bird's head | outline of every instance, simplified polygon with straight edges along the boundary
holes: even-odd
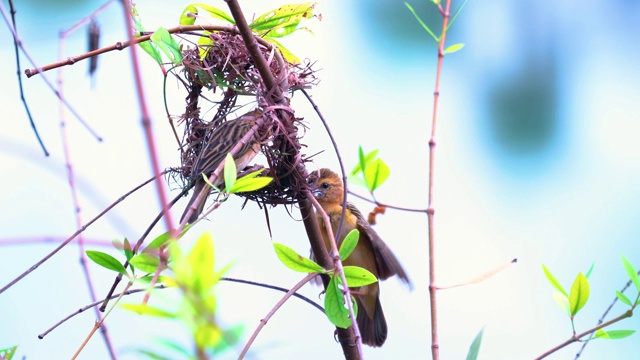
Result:
[[[343,200],[343,186],[342,181],[337,174],[326,168],[323,168],[310,174],[308,182],[313,196],[321,203],[341,203]]]

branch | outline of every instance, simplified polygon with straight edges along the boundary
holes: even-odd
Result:
[[[266,325],[269,320],[276,312],[291,296],[296,294],[296,291],[316,276],[318,275],[314,273],[309,273],[285,294],[282,299],[277,302],[264,318],[260,320],[260,323],[246,344],[238,358],[240,360],[244,359],[244,357],[247,353],[253,342],[257,337],[262,328]]]
[[[58,252],[96,221],[125,199],[130,195],[155,179],[155,177],[153,177],[128,192],[106,208],[88,222],[80,227],[76,232],[69,237],[61,244],[32,266],[6,285],[0,289],[0,294],[1,294],[32,272]],[[162,176],[166,172],[163,172],[157,176]]]
[[[555,352],[572,343],[579,341],[583,337],[603,328],[625,319],[630,317],[634,314],[631,310],[627,310],[626,312],[611,320],[594,327],[579,334],[575,335],[571,337],[567,340],[551,349],[547,351],[534,359],[537,360],[542,359]]]

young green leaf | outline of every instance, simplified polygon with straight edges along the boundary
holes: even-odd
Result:
[[[622,256],[622,261],[625,269],[631,281],[632,281],[636,288],[639,293],[640,291],[640,279],[637,272],[634,267],[628,259],[624,256]]]
[[[245,331],[245,324],[239,324],[232,327],[224,329],[223,336],[223,341],[219,341],[212,349],[214,354],[219,354],[233,347],[243,338],[242,336]]]
[[[594,268],[595,264],[595,262],[593,263],[592,264],[589,269],[585,275],[587,278],[588,280]]]
[[[619,300],[623,303],[628,306],[632,306],[632,304],[629,298],[623,293],[617,290],[616,291],[616,295]]]
[[[93,261],[97,264],[110,270],[115,271],[124,275],[127,275],[126,269],[124,267],[119,261],[112,256],[103,252],[97,251],[87,250],[86,255]]]
[[[595,338],[609,339],[612,340],[623,339],[632,335],[635,333],[635,330],[615,330],[605,331],[601,329],[600,329],[596,331]]]
[[[347,280],[348,285],[350,288],[364,286],[377,282],[377,278],[372,273],[365,269],[361,267],[355,266],[344,266],[343,268],[344,274]]]
[[[475,337],[470,347],[467,355],[466,360],[476,360],[478,357],[482,340],[484,328],[482,328]]]
[[[174,64],[179,65],[182,61],[182,55],[179,44],[175,40],[168,31],[164,28],[161,27],[152,34],[150,39],[159,49],[165,53],[165,54]]]
[[[287,62],[291,64],[300,64],[301,62],[299,58],[286,48],[279,42],[273,38],[271,37],[266,37],[265,39],[271,43],[273,43],[280,51],[282,55]]]
[[[292,270],[299,272],[307,273],[311,273],[315,272],[319,273],[323,273],[324,269],[319,265],[313,261],[296,253],[294,250],[282,244],[277,243],[273,243],[274,249],[278,257],[283,264]]]
[[[390,170],[387,164],[380,159],[376,159],[371,165],[366,168],[364,174],[368,189],[372,192],[376,190],[380,185],[386,181],[390,174]]]
[[[567,316],[571,316],[569,301],[568,296],[560,292],[556,291],[555,290],[552,294],[552,298],[556,303],[567,315]]]
[[[574,282],[571,288],[569,299],[570,310],[571,316],[575,316],[578,312],[586,303],[588,299],[590,294],[589,285],[587,278],[580,272],[574,281]]]
[[[406,2],[405,3],[406,6],[416,19],[421,25],[431,36],[436,42],[439,42],[439,37],[435,35],[433,31],[426,25],[418,15],[411,5]]]
[[[194,330],[194,337],[197,348],[201,349],[205,349],[214,346],[219,343],[222,338],[223,334],[222,330],[214,323],[205,322],[203,323],[198,323]]]
[[[180,25],[192,25],[194,24],[196,19],[194,15],[198,15],[198,12],[196,7],[192,5],[188,5],[183,11],[180,17],[179,22]]]
[[[158,308],[152,307],[148,305],[142,304],[121,304],[122,308],[131,311],[135,312],[141,315],[148,315],[156,317],[169,318],[175,318],[177,315]]]
[[[17,348],[17,346],[11,346],[13,347],[9,347],[1,349],[0,350],[0,359],[7,360],[12,360],[16,352]]]
[[[301,4],[288,4],[267,12],[255,19],[249,26],[254,31],[259,33],[268,32],[265,36],[272,37],[282,37],[290,34],[296,30],[301,20],[313,17],[313,9],[316,5],[308,2]]]
[[[214,257],[214,250],[213,241],[210,233],[206,232],[200,236],[190,253],[187,256],[188,265],[191,269],[191,279],[190,283],[191,289],[199,294],[206,294],[214,284],[215,285],[219,280],[214,271],[215,262]]]
[[[233,158],[229,152],[225,157],[224,171],[225,189],[232,189],[234,185],[237,178],[237,171],[235,162]]]
[[[339,252],[341,261],[346,260],[353,251],[357,245],[359,238],[359,232],[357,229],[353,229],[344,239],[340,246]]]
[[[351,172],[351,175],[356,175],[359,173],[363,172],[373,160],[377,155],[379,150],[376,149],[365,155],[362,146],[359,146],[358,153],[359,157],[359,161],[356,165]]]
[[[124,240],[123,248],[126,259],[129,260],[132,258],[133,254],[131,245],[128,239],[126,237]]]
[[[186,7],[181,16],[180,21],[180,25],[191,25],[194,23],[188,24],[182,24],[183,16],[186,16],[187,13],[190,12],[197,15],[198,13],[196,7],[205,10],[208,14],[214,18],[219,19],[230,23],[235,24],[233,18],[223,11],[213,6],[205,4],[199,3],[191,4]],[[192,18],[195,22],[195,18],[191,17]]]
[[[143,252],[132,257],[130,264],[136,268],[146,273],[153,273],[156,271],[160,261],[158,257],[148,253]]]
[[[567,297],[569,297],[567,293],[559,282],[546,266],[542,263],[543,270],[546,277],[549,282],[560,292]]]
[[[454,44],[447,47],[444,51],[445,54],[448,54],[456,52],[460,50],[464,47],[464,44],[462,43],[456,43],[458,44]]]
[[[260,170],[250,173],[236,180],[234,186],[228,191],[231,193],[238,193],[243,192],[254,191],[262,188],[266,186],[273,181],[273,177],[256,177],[265,170],[260,168]]]
[[[342,328],[347,328],[352,325],[352,321],[349,317],[349,312],[345,305],[345,301],[344,296],[337,283],[334,276],[332,276],[326,290],[324,304],[325,308],[325,312],[330,321],[336,326]]]

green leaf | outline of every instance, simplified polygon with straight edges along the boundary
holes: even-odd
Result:
[[[623,339],[632,335],[635,333],[635,330],[615,330],[605,331],[601,329],[598,329],[595,334],[595,338],[609,339],[612,340]]]
[[[209,181],[209,180],[208,176],[204,173],[201,173],[202,177],[206,184],[214,189],[218,192],[221,192],[221,190]]]
[[[196,4],[191,4],[186,7],[182,14],[180,20],[182,25],[187,25],[182,23],[184,17],[188,11],[197,15],[198,13],[196,7],[204,10],[209,13],[212,17],[218,19],[223,20],[232,24],[236,24],[232,17],[223,11],[213,6],[205,4],[199,3],[194,3]],[[194,19],[195,22],[195,18],[190,18]]]
[[[293,249],[290,248],[285,245],[277,243],[273,243],[274,249],[278,257],[283,264],[292,270],[299,272],[308,273],[324,273],[324,269],[319,265],[313,261],[296,253]]]
[[[587,280],[589,278],[594,268],[595,264],[595,261],[590,267],[585,276],[587,277]]]
[[[456,52],[462,49],[465,45],[462,43],[459,43],[451,45],[444,50],[444,53],[447,54]]]
[[[192,25],[194,24],[196,19],[195,16],[189,16],[190,14],[195,15],[199,14],[196,7],[192,5],[188,5],[183,11],[180,17],[179,22],[180,25]]]
[[[567,316],[571,316],[569,301],[569,300],[568,296],[560,292],[556,291],[552,292],[552,297],[554,300],[558,305],[567,315]]]
[[[169,241],[173,239],[170,231],[168,231],[163,233],[158,236],[153,240],[151,242],[146,248],[145,250],[148,249],[158,250],[159,249],[164,245],[166,245]],[[182,238],[191,227],[193,225],[189,224],[183,228],[183,229],[178,238]]]
[[[234,185],[229,192],[231,193],[235,193],[253,191],[260,189],[266,186],[273,181],[273,177],[256,177],[265,169],[261,169],[254,172],[248,174],[239,179],[237,179]]]
[[[549,282],[560,292],[567,297],[569,297],[567,293],[559,282],[546,266],[542,264],[543,269],[546,277]]]
[[[229,153],[225,157],[224,171],[225,189],[232,189],[237,177],[237,171],[235,161],[231,154]]]
[[[126,269],[124,267],[117,259],[110,255],[103,252],[97,251],[87,250],[86,255],[93,261],[97,264],[101,266],[110,270],[115,271],[124,275],[127,275]]]
[[[570,311],[571,316],[575,316],[579,310],[583,308],[586,303],[588,299],[590,294],[589,285],[587,278],[580,272],[574,281],[571,289],[569,297]]]
[[[194,335],[195,343],[197,348],[204,349],[209,348],[218,344],[222,338],[223,334],[222,330],[214,323],[205,322],[198,324],[194,330]]]
[[[190,267],[192,276],[190,285],[193,290],[200,294],[206,294],[212,286],[218,283],[219,279],[214,270],[215,263],[214,256],[214,250],[213,241],[210,233],[206,232],[199,238],[189,254],[187,256],[187,260]]]
[[[260,33],[269,32],[265,35],[269,37],[282,37],[290,34],[296,31],[301,20],[313,17],[313,10],[315,3],[308,2],[301,4],[288,4],[267,12],[255,19],[249,26],[254,31]]]
[[[347,328],[352,325],[352,321],[349,317],[349,312],[345,305],[345,301],[343,293],[339,288],[338,284],[334,277],[332,276],[326,290],[324,304],[325,308],[325,312],[331,323],[340,328]]]
[[[355,266],[344,266],[343,268],[344,274],[347,280],[348,286],[351,288],[365,286],[377,282],[377,278],[372,273],[365,269],[361,267]]]
[[[359,146],[358,152],[359,158],[359,162],[353,169],[351,173],[351,175],[356,175],[364,171],[362,170],[367,168],[367,167],[373,160],[377,156],[379,149],[376,149],[372,151],[365,156],[362,146]]]
[[[121,304],[122,308],[130,311],[135,312],[141,315],[148,315],[156,317],[169,318],[176,318],[177,315],[158,308],[152,307],[148,305],[142,304]]]
[[[632,306],[632,304],[629,298],[623,293],[617,290],[616,291],[616,295],[619,300],[626,305],[631,306]]]
[[[371,165],[366,168],[364,173],[367,184],[368,189],[372,192],[376,190],[377,188],[387,180],[390,174],[390,170],[387,164],[380,159],[376,159]]]
[[[300,59],[291,52],[286,48],[279,42],[273,38],[271,37],[265,37],[265,39],[271,43],[273,43],[279,50],[286,61],[291,64],[299,64],[301,63]]]
[[[151,40],[173,63],[177,65],[181,64],[183,58],[181,53],[179,44],[175,40],[168,31],[164,28],[160,27],[151,36]]]
[[[137,44],[148,54],[161,66],[163,66],[163,63],[161,54],[157,47],[152,43],[148,42],[144,41],[146,42],[141,42]]]
[[[423,28],[430,34],[433,39],[437,42],[439,41],[439,37],[434,34],[431,30],[422,20],[415,11],[411,5],[406,2],[405,3],[406,6]]]
[[[357,229],[353,229],[344,239],[340,246],[339,252],[341,261],[345,261],[353,251],[357,245],[359,238],[359,232]]]
[[[263,177],[246,179],[243,177],[236,182],[234,187],[229,191],[232,193],[237,193],[248,192],[258,190],[263,188],[270,184],[274,179],[271,177]]]
[[[470,346],[468,353],[466,357],[466,360],[477,360],[479,353],[483,335],[484,328],[482,328],[475,337],[471,345]]]
[[[136,268],[146,273],[155,273],[160,263],[160,261],[158,257],[148,253],[144,252],[133,256],[129,263]]]
[[[126,259],[129,260],[133,257],[133,254],[131,245],[128,239],[126,237],[124,240],[123,248]]]
[[[11,346],[13,347],[9,347],[1,349],[0,350],[0,359],[7,360],[12,360],[15,353],[17,349],[17,346]]]
[[[631,263],[625,256],[621,256],[624,267],[630,279],[636,287],[637,291],[640,292],[640,279],[637,272],[634,267]]]
[[[245,331],[245,324],[239,324],[229,328],[224,329],[223,336],[223,341],[221,341],[213,347],[213,354],[219,354],[232,348],[242,339],[242,336]]]

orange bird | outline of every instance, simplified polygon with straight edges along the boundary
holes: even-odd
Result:
[[[239,119],[227,121],[214,130],[202,148],[202,150],[195,162],[194,170],[191,176],[194,182],[194,192],[180,220],[182,222],[189,208],[193,206],[198,195],[207,184],[202,177],[203,172],[208,178],[225,159],[227,155],[255,124],[257,119],[262,115],[261,111],[257,109],[240,117]],[[245,143],[234,158],[237,170],[239,171],[245,168],[248,164],[259,152],[261,147],[259,142],[255,141],[255,137],[246,143]],[[188,223],[194,223],[202,212],[206,202],[206,196],[200,203],[196,204],[195,209],[189,218]],[[214,183],[215,187],[220,187],[224,181],[223,176],[219,176]]]
[[[374,274],[380,280],[384,280],[396,274],[402,281],[411,286],[410,280],[396,257],[366,220],[362,214],[354,205],[347,203],[346,208],[344,222],[337,244],[338,248],[348,233],[354,229],[358,230],[360,235],[357,246],[343,264],[362,267]],[[357,322],[362,336],[362,342],[367,345],[375,347],[382,346],[387,338],[387,326],[379,297],[379,283],[377,282],[366,286],[352,289],[358,306]],[[334,235],[336,234],[341,219],[343,196],[343,182],[337,174],[328,169],[324,168],[310,175],[310,183],[312,193],[329,217]],[[325,244],[330,250],[329,239],[325,227],[321,225]],[[321,214],[316,213],[318,221],[322,224],[323,220]]]

